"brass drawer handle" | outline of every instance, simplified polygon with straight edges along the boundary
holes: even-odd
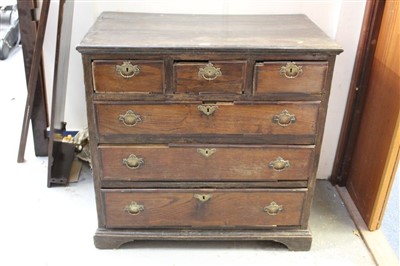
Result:
[[[199,148],[198,147],[197,152],[206,158],[208,158],[214,154],[217,150],[214,148],[208,149],[210,148]]]
[[[291,114],[287,111],[289,110],[283,110],[280,114],[276,115],[274,115],[273,120],[273,122],[278,124],[279,125],[283,127],[286,127],[296,122],[296,116],[293,114]]]
[[[222,74],[219,68],[214,67],[212,63],[208,63],[205,67],[201,68],[199,68],[198,75],[209,81],[214,80],[219,77],[223,75]]]
[[[200,105],[196,108],[198,108],[198,110],[207,116],[209,116],[213,114],[218,108],[218,106],[216,105]]]
[[[207,202],[205,201],[211,200],[209,199],[213,196],[210,194],[194,194],[194,196],[193,197],[198,200],[202,202]]]
[[[124,212],[125,211],[132,215],[137,215],[141,212],[144,211],[144,206],[142,205],[137,204],[135,201],[132,201],[129,205],[124,208]]]
[[[274,216],[282,212],[283,210],[283,205],[279,205],[275,202],[274,201],[269,204],[269,205],[264,207],[264,212],[265,212],[269,215]]]
[[[140,73],[140,69],[138,65],[132,65],[132,63],[128,61],[124,61],[121,65],[116,65],[116,72],[124,78],[127,79],[131,78],[134,76],[139,74]]]
[[[287,66],[282,66],[280,70],[280,75],[284,75],[287,78],[292,79],[297,77],[303,73],[302,66],[299,66],[294,63],[294,62],[290,62],[285,65]]]
[[[128,158],[124,158],[122,161],[123,164],[130,169],[138,169],[144,162],[143,158],[139,158],[135,155],[134,154],[130,154]]]
[[[134,126],[143,121],[142,120],[140,116],[141,115],[135,114],[132,110],[128,110],[124,115],[119,115],[119,121],[122,121],[125,126]]]
[[[279,172],[283,171],[288,168],[290,167],[290,162],[287,160],[285,160],[281,157],[279,157],[274,160],[270,162],[269,161],[268,167],[272,169]]]

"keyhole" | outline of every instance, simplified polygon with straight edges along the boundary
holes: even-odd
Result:
[[[210,113],[210,109],[211,108],[207,107],[207,113]]]
[[[289,71],[291,74],[293,72],[293,68],[290,68]]]
[[[126,72],[128,73],[129,72],[129,68],[127,66],[126,68]]]
[[[205,194],[204,196],[203,194],[202,199],[205,200],[206,198]]]
[[[207,149],[205,152],[206,155],[209,155],[209,151]],[[204,197],[204,196],[203,195],[203,197]]]

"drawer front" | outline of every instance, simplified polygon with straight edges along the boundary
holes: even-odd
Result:
[[[262,63],[257,63],[255,67],[255,94],[283,94],[287,93],[308,94],[321,94],[324,87],[328,66],[328,62],[264,62]]]
[[[295,180],[307,180],[310,176],[314,151],[314,146],[278,148],[274,147],[230,146],[187,146],[183,147],[153,146],[109,146],[103,145],[99,147],[102,169],[103,180],[128,181],[234,181],[272,181]]]
[[[241,94],[244,90],[246,70],[246,61],[219,62],[215,61],[211,63],[199,62],[194,62],[174,63],[174,75],[175,89],[176,93],[191,93],[198,94],[205,93],[209,94],[216,93],[226,93]]]
[[[106,228],[137,228],[160,227],[207,227],[211,228],[238,227],[244,228],[286,226],[299,226],[301,222],[301,215],[307,190],[265,190],[261,189],[231,190],[193,190],[145,189],[143,190],[102,190],[105,204]]]
[[[129,60],[125,61],[117,60],[96,60],[92,64],[94,83],[94,91],[101,93],[113,92],[130,93],[163,93],[164,81],[164,61],[159,61]]]
[[[314,135],[316,131],[316,124],[319,106],[319,102],[309,102],[305,103],[280,103],[264,105],[260,104],[221,104],[213,105],[191,104],[150,105],[100,104],[95,105],[97,115],[98,129],[101,138],[124,137],[132,143],[134,135],[145,135],[168,136],[185,135],[198,136],[202,134],[225,135],[264,135],[268,134],[281,135]]]

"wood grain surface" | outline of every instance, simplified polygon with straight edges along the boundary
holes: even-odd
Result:
[[[226,228],[231,227],[265,228],[277,226],[291,226],[300,225],[301,216],[306,190],[264,190],[260,189],[224,190],[170,190],[166,189],[154,190],[116,190],[112,191],[102,190],[105,200],[106,228],[115,228],[180,227]],[[282,206],[283,211],[275,215],[269,215],[263,209],[273,202]],[[133,201],[143,206],[143,211],[136,215],[129,214],[125,209]],[[208,195],[210,199],[203,202],[197,199],[194,195]]]
[[[262,181],[307,180],[311,175],[311,163],[313,159],[313,146],[287,147],[265,146],[206,145],[190,145],[170,147],[163,145],[131,146],[119,146],[101,145],[99,149],[102,167],[103,179],[118,181],[212,181]],[[130,169],[122,162],[132,154],[143,159],[144,163],[136,169]],[[289,162],[289,166],[279,171],[275,170],[268,165],[280,157]],[[198,149],[209,150],[208,158],[201,154]]]
[[[244,91],[244,87],[246,68],[246,61],[226,61],[222,62],[216,61],[212,61],[212,67],[220,69],[221,75],[213,80],[205,80],[199,73],[200,68],[204,68],[207,64],[207,62],[183,62],[174,64],[174,76],[175,92],[180,93],[231,93],[240,94]]]
[[[160,14],[105,12],[100,17],[77,48],[80,52],[91,52],[105,48],[115,47],[120,52],[143,48],[148,50],[152,48],[201,49],[221,49],[225,50],[234,49],[244,50],[253,49],[273,49],[277,51],[292,51],[297,53],[307,51],[324,51],[336,54],[342,50],[340,46],[334,42],[310,20],[304,15],[238,15],[192,15]]]
[[[83,55],[88,114],[99,228],[95,237],[95,245],[100,248],[115,248],[126,242],[139,239],[232,240],[273,240],[283,243],[293,250],[310,250],[311,238],[308,223],[323,132],[335,56],[342,51],[341,47],[330,39],[304,15],[184,15],[104,12],[77,48]],[[102,74],[92,62],[109,61],[163,61],[163,71],[160,66],[148,79],[124,87],[127,81],[115,80],[115,91],[98,90],[99,86],[111,87],[109,72]],[[292,61],[303,64],[303,75],[290,81],[280,78],[281,65]],[[210,63],[222,73],[216,77],[210,72],[205,79],[198,70]],[[270,164],[281,157],[290,167],[278,171],[270,168]],[[159,83],[158,70],[164,74],[163,91],[150,88],[153,81]],[[283,207],[273,216],[264,209],[275,204]]]
[[[325,83],[328,65],[327,62],[316,62],[295,62],[297,66],[302,67],[302,73],[293,78],[288,78],[280,73],[281,68],[286,66],[288,62],[267,62],[257,63],[255,67],[255,84],[254,86],[255,94],[264,94],[268,93],[273,94],[295,93],[308,94],[321,94]]]
[[[143,134],[170,135],[213,134],[217,135],[236,134],[245,135],[243,134],[258,135],[270,134],[279,135],[304,135],[315,134],[317,122],[319,102],[283,103],[276,102],[269,104],[217,104],[218,109],[213,114],[208,116],[197,109],[200,104],[140,104],[136,105],[124,104],[99,104],[95,105],[98,124],[99,136],[122,135],[126,136],[127,140],[132,141],[135,135]],[[296,121],[288,126],[283,127],[273,122],[274,116],[280,114],[285,110],[296,116]],[[124,115],[129,110],[140,116],[142,121],[135,126],[125,126],[119,119],[120,115]],[[213,104],[209,105],[205,104],[205,106],[214,106]]]
[[[128,59],[124,60],[97,60],[93,62],[94,91],[99,92],[108,93],[112,92],[125,93],[136,93],[140,92],[145,93],[163,93],[164,83],[164,63],[162,60],[158,61],[142,60],[131,60]],[[129,62],[133,65],[138,66],[140,72],[136,75],[130,78],[125,78],[116,71],[116,66],[120,66],[125,62]]]

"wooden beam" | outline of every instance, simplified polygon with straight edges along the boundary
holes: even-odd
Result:
[[[42,54],[42,50],[47,21],[49,10],[50,4],[50,0],[43,0],[39,23],[34,49],[29,75],[28,84],[28,91],[24,114],[24,118],[23,122],[18,155],[17,162],[21,163],[24,161],[24,157],[29,127],[29,124],[31,119],[33,106],[34,102],[39,71]]]
[[[32,109],[32,114],[31,118],[35,153],[36,156],[47,156],[48,152],[48,146],[47,127],[49,126],[47,102],[46,91],[44,79],[44,70],[42,57],[40,59],[39,74],[35,89],[36,93],[34,99]],[[31,68],[34,49],[37,31],[37,22],[35,19],[34,12],[36,7],[35,0],[17,0],[17,4],[19,16],[19,22],[21,39],[27,85],[27,87]]]

